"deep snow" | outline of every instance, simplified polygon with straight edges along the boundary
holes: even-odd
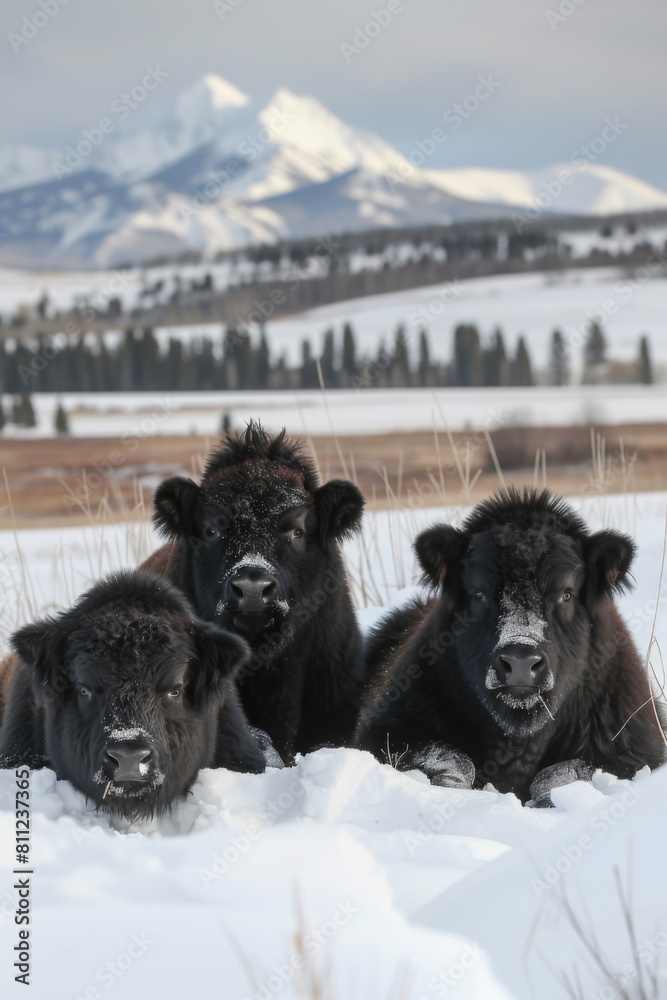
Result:
[[[617,866],[624,886],[630,886],[641,968],[646,972],[667,943],[667,880],[663,844],[667,810],[667,769],[626,783],[598,773],[591,786],[580,783],[558,792],[555,810],[524,809],[514,796],[487,791],[464,792],[431,787],[419,773],[402,774],[358,751],[324,750],[299,760],[297,767],[256,776],[204,770],[188,801],[164,819],[132,828],[99,817],[70,786],[46,770],[32,774],[33,980],[30,996],[46,1000],[114,995],[130,1000],[160,995],[165,1000],[194,996],[219,1000],[317,996],[294,969],[301,958],[331,985],[330,1000],[425,1000],[445,996],[486,1000],[566,997],[558,974],[579,967],[589,998],[612,996],[572,930],[563,903],[563,892],[586,927],[593,927],[612,971],[621,973],[631,959],[613,872]],[[71,601],[90,581],[113,567],[134,564],[155,544],[144,525],[57,532],[29,531],[15,537],[0,533],[0,581],[7,600],[1,634],[37,613]],[[592,529],[607,525],[634,533],[639,545],[636,592],[623,598],[622,607],[641,650],[648,647],[658,590],[667,495],[588,498],[579,504]],[[404,509],[369,515],[363,543],[350,543],[348,553],[352,579],[373,574],[373,598],[384,607],[405,599],[415,576],[409,544],[419,528],[438,519],[460,519],[462,511]],[[3,996],[24,995],[12,982],[11,953],[18,932],[13,920],[14,775],[0,771],[0,978]],[[667,586],[663,583],[656,635],[665,647]],[[377,606],[360,611],[365,627],[378,617]],[[33,586],[23,585],[22,557]],[[638,979],[626,969],[630,988]]]

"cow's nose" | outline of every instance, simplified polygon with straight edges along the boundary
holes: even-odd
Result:
[[[547,659],[533,647],[510,646],[500,651],[494,664],[498,678],[502,685],[514,687],[538,687],[547,669]]]
[[[267,570],[261,567],[247,566],[237,571],[228,581],[228,591],[234,601],[237,612],[250,614],[263,612],[268,604],[279,597],[279,587],[277,578]]]
[[[104,760],[114,781],[147,781],[150,770],[155,761],[154,752],[148,744],[134,741],[109,743],[104,750]]]

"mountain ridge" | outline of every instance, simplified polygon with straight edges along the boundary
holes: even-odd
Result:
[[[109,267],[195,251],[207,256],[259,242],[373,228],[457,222],[516,213],[527,221],[542,213],[597,215],[667,208],[667,194],[630,175],[601,164],[559,164],[533,172],[471,167],[452,169],[417,166],[377,134],[347,125],[315,98],[280,87],[267,102],[254,100],[225,79],[209,72],[169,100],[147,106],[112,128],[95,146],[83,135],[60,152],[21,144],[0,146],[0,262],[43,265]]]

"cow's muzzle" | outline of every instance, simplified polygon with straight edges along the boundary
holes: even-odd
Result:
[[[245,565],[236,569],[226,580],[222,607],[233,623],[233,627],[248,637],[252,637],[277,624],[285,617],[288,609],[277,575],[266,566],[256,565]]]
[[[549,680],[550,676],[549,659],[540,647],[515,644],[506,646],[497,652],[493,662],[493,666],[498,684],[493,686],[517,698],[528,698],[550,687]]]
[[[156,777],[159,773],[157,755],[154,748],[146,741],[142,739],[115,741],[107,743],[103,752],[103,769],[108,779],[116,789],[134,790],[139,791],[142,787],[156,784]]]

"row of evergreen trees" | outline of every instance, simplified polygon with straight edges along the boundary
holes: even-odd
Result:
[[[346,323],[339,344],[333,330],[325,332],[321,354],[317,357],[309,340],[302,341],[300,365],[289,367],[284,356],[272,358],[264,330],[255,342],[246,331],[223,327],[218,338],[198,337],[187,343],[171,336],[162,350],[152,328],[128,329],[113,347],[102,337],[80,337],[59,345],[42,337],[31,346],[19,340],[12,349],[0,340],[0,391],[14,395],[37,391],[55,392],[304,389],[318,388],[322,383],[328,388],[432,386],[531,386],[537,381],[526,338],[520,336],[514,351],[508,352],[502,332],[498,329],[485,345],[475,325],[461,324],[454,331],[452,356],[449,361],[433,360],[429,335],[423,328],[418,334],[415,351],[404,326],[398,326],[392,344],[381,343],[374,357],[360,356],[352,326]],[[607,377],[607,343],[599,323],[590,323],[583,346],[584,378],[604,382]],[[566,385],[572,380],[572,353],[561,331],[553,331],[548,377],[553,385]],[[653,382],[653,376],[648,339],[641,337],[637,362],[616,380]]]

